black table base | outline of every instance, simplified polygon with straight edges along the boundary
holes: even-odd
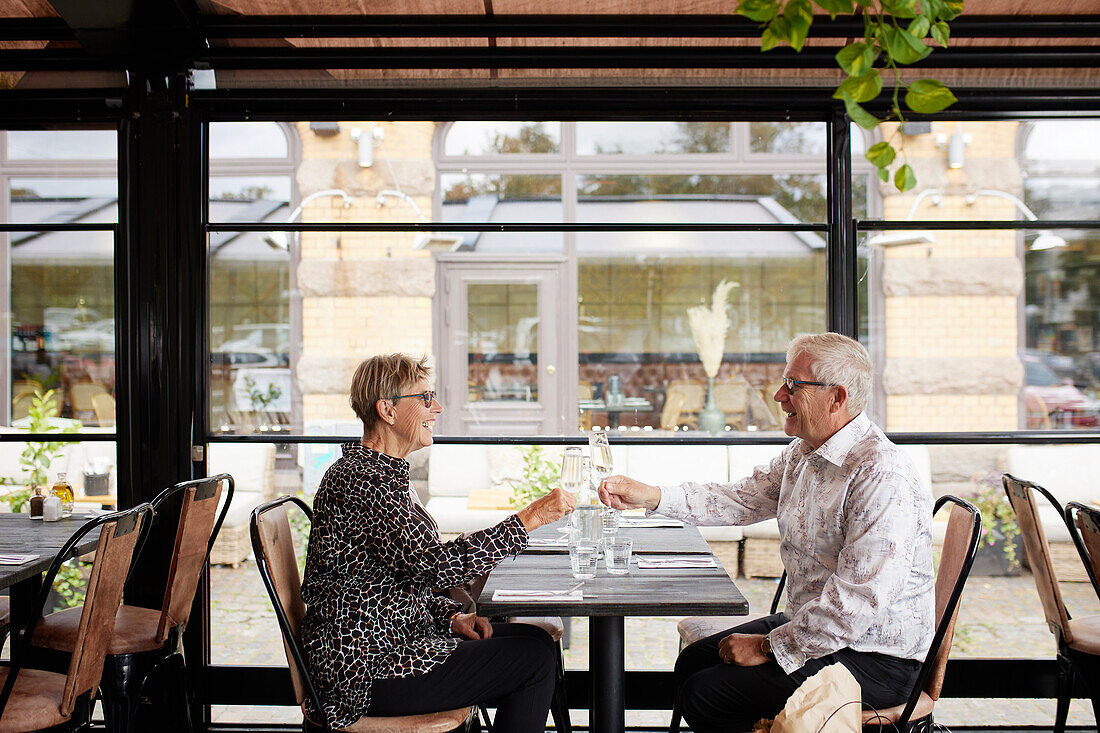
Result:
[[[624,616],[598,616],[590,618],[590,642],[591,646],[590,663],[593,684],[590,715],[590,728],[593,733],[620,733],[625,730],[625,645]]]

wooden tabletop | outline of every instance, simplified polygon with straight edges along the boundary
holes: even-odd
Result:
[[[506,559],[492,572],[477,602],[479,614],[490,616],[547,615],[600,617],[615,616],[743,615],[748,613],[748,603],[717,559],[714,568],[639,569],[633,557],[629,575],[613,576],[608,574],[602,560],[595,578],[585,581],[581,588],[583,600],[554,602],[520,600],[492,601],[495,590],[567,590],[582,582],[572,578],[568,553],[544,554],[525,553],[513,559]],[[647,554],[646,542],[665,546],[705,544],[695,527],[637,529],[624,533],[635,538],[635,553]]]
[[[70,537],[89,520],[84,514],[75,514],[69,518],[54,522],[30,519],[27,513],[13,514],[0,514],[0,554],[38,554],[38,558],[18,566],[0,565],[0,589],[6,588],[39,574],[48,569],[56,554]],[[97,545],[99,532],[92,531],[79,544],[76,549],[79,554],[93,551]]]

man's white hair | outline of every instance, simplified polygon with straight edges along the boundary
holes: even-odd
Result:
[[[871,393],[873,378],[873,368],[868,351],[862,344],[844,335],[829,332],[796,337],[789,345],[786,358],[788,364],[803,352],[810,357],[813,380],[845,387],[848,397],[848,411],[852,417],[865,409]]]

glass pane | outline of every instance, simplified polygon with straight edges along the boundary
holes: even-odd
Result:
[[[240,158],[286,158],[288,154],[288,142],[285,134],[279,124],[274,122],[218,122],[210,124],[210,158],[215,159]]]
[[[1075,163],[1085,161],[1095,164],[1100,163],[1100,122],[1093,120],[1052,120],[1029,123],[1031,128],[1027,137],[1024,156],[1027,160],[1037,162],[1055,160]]]
[[[822,122],[793,123],[789,122],[752,122],[750,126],[750,152],[783,155],[814,155],[823,156],[826,151],[826,125]]]
[[[705,395],[707,375],[693,333],[691,309],[711,306],[719,283],[727,282],[725,340],[722,353],[717,355],[716,397],[727,418],[727,430],[779,430],[778,413],[771,398],[783,369],[786,344],[797,334],[825,329],[824,249],[805,244],[812,234],[763,233],[750,235],[742,241],[742,233],[635,233],[621,239],[614,235],[578,234],[579,397],[600,401],[618,391],[639,407],[616,416],[594,404],[582,418],[581,429],[597,426],[672,431],[695,430]]]
[[[1092,175],[1031,176],[1025,179],[1023,198],[1032,211],[1041,219],[1100,220],[1100,159],[1097,159]]]
[[[730,122],[576,122],[576,142],[578,155],[618,154],[635,155],[685,153],[725,153],[731,150]]]
[[[824,222],[826,214],[826,184],[824,175],[764,175],[674,174],[598,175],[577,176],[578,200],[578,220],[584,222],[626,222],[649,221],[676,222]]]
[[[15,160],[94,160],[115,161],[117,157],[117,133],[113,130],[50,130],[16,131],[8,131],[8,158]]]
[[[74,501],[73,514],[79,516],[104,508],[114,508],[117,499],[116,444],[112,441],[90,442],[0,442],[0,473],[7,481],[5,485],[0,485],[0,502],[13,511],[28,512],[26,502],[30,495],[29,487],[35,483],[48,489],[56,483],[60,474],[65,474],[65,479],[72,489]],[[63,429],[55,418],[53,425],[46,426],[48,432],[59,432]],[[40,432],[41,424],[19,426],[22,430]],[[63,598],[80,602],[72,595],[63,594]],[[108,432],[91,429],[86,432]],[[30,463],[24,458],[25,454],[31,458]]]
[[[84,224],[113,223],[118,222],[118,185],[115,177],[91,178],[54,178],[20,177],[11,179],[10,200],[11,221],[18,223]]]
[[[1022,429],[1092,428],[1100,425],[1100,404],[1097,400],[1098,377],[1089,366],[1100,349],[1100,332],[1096,327],[1100,301],[1095,289],[1098,274],[1090,263],[1100,249],[1100,237],[1091,232],[978,230],[974,231],[902,231],[877,234],[863,240],[869,256],[867,332],[882,400],[875,408],[880,423],[889,431],[1000,431]],[[1021,251],[1026,265],[1022,294],[1019,275]]]
[[[247,209],[245,205],[261,201],[282,203],[285,207],[291,196],[291,180],[287,175],[273,176],[211,176],[209,180],[210,210],[211,221],[262,221],[271,216],[266,207],[261,205],[251,210]],[[286,207],[282,213],[283,220],[290,211]],[[248,219],[240,218],[246,214]]]
[[[451,156],[498,155],[517,154],[543,154],[560,152],[560,122],[476,122],[454,122],[447,131],[444,147],[444,155]]]
[[[502,401],[538,402],[538,284],[512,284],[474,283],[467,287],[467,344],[468,363],[467,402]]]

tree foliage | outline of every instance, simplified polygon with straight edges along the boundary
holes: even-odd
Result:
[[[799,52],[811,29],[814,5],[834,18],[839,14],[859,14],[864,20],[864,37],[845,46],[836,55],[837,64],[847,75],[832,96],[842,101],[850,118],[868,131],[887,120],[905,121],[903,106],[912,112],[927,114],[943,111],[957,100],[948,87],[935,79],[919,79],[907,84],[902,81],[899,67],[916,63],[933,52],[933,43],[946,48],[950,38],[949,22],[962,12],[963,0],[812,0],[739,0],[738,13],[763,24],[760,48],[765,52],[785,42]],[[895,163],[899,152],[904,156],[903,146],[886,141],[870,147],[865,156],[878,170],[879,178],[884,182],[890,179],[889,167]],[[886,84],[892,88],[890,112],[881,119],[861,106],[878,97]],[[905,162],[894,171],[894,183],[899,191],[909,190],[917,184],[909,163]]]

